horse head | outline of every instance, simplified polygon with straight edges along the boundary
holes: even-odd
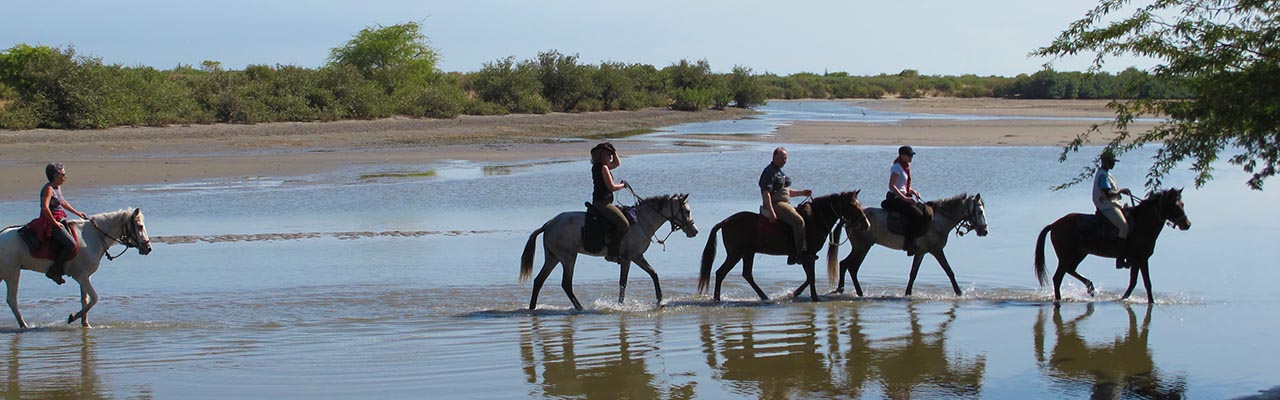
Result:
[[[678,229],[682,231],[690,238],[695,237],[698,232],[688,204],[688,194],[681,194],[677,192],[667,199],[666,208],[672,210],[671,216],[665,216],[672,225],[673,229]]]
[[[972,229],[976,231],[979,237],[985,237],[988,233],[988,228],[985,216],[985,205],[979,193],[968,200],[970,210],[967,222],[972,225]]]
[[[126,213],[121,215],[128,215],[128,220],[124,225],[124,234],[123,232],[121,243],[129,247],[133,247],[137,248],[140,255],[148,255],[152,250],[151,243],[144,224],[144,216],[139,208],[130,213]]]
[[[1152,193],[1149,199],[1154,198],[1157,202],[1157,209],[1161,217],[1165,220],[1173,224],[1179,229],[1184,231],[1189,229],[1191,224],[1184,210],[1184,204],[1181,197],[1182,189],[1169,189]]]
[[[864,231],[869,230],[870,224],[867,218],[863,207],[858,198],[861,190],[857,190],[849,192],[842,192],[831,196],[834,200],[831,207],[841,222],[855,231]]]

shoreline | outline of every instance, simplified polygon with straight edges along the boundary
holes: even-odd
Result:
[[[76,191],[127,185],[155,185],[216,179],[243,179],[298,176],[355,168],[398,170],[408,166],[461,160],[482,163],[511,163],[581,157],[599,140],[625,141],[623,155],[705,150],[701,147],[672,146],[644,140],[626,140],[626,136],[657,128],[686,123],[749,118],[757,113],[748,110],[686,112],[652,108],[646,110],[541,115],[467,116],[446,120],[395,118],[368,121],[292,122],[249,125],[226,124],[160,127],[132,127],[85,131],[36,130],[0,132],[0,201],[34,200],[36,190],[44,183],[43,166],[55,160],[67,165],[70,189]],[[939,119],[909,120],[895,124],[806,121],[779,127],[774,135],[673,135],[700,139],[808,144],[958,146],[1060,146],[1097,123],[1106,123],[1112,115],[1105,107],[1106,101],[929,98],[925,99],[834,100],[881,111],[963,115],[992,115],[1040,118],[1094,118],[1098,120],[1008,119],[973,121]],[[1134,123],[1131,130],[1143,129],[1155,123]]]

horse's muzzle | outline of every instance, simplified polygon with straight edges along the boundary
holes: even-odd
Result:
[[[152,252],[152,248],[150,244],[145,245],[138,248],[138,251],[140,255],[147,255]]]
[[[690,225],[687,229],[683,229],[684,232],[688,238],[695,238],[698,233],[696,226]]]
[[[1176,224],[1179,229],[1185,231],[1190,229],[1191,225],[1190,219],[1185,217],[1176,223]]]
[[[988,232],[988,229],[984,226],[980,227],[979,226],[976,230],[979,237],[983,237],[987,236]]]

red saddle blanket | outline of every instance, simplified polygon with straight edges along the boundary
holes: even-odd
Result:
[[[790,226],[780,220],[771,222],[765,217],[761,215],[757,219],[756,229],[758,234],[756,237],[756,248],[762,248],[768,242],[776,241],[783,244],[783,246],[789,249],[793,247],[792,230]]]
[[[36,218],[30,222],[23,228],[29,231],[22,234],[27,235],[31,235],[39,245],[30,247],[30,242],[27,243],[32,257],[49,260],[53,260],[56,256],[58,243],[51,238],[51,231],[54,227],[42,218]],[[80,240],[77,230],[73,229],[67,229],[71,234],[74,241],[78,245],[74,246],[68,259],[73,259],[77,254]]]

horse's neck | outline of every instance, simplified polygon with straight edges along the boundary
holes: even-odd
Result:
[[[1159,236],[1164,226],[1164,220],[1157,211],[1159,204],[1157,200],[1152,200],[1143,202],[1131,209],[1131,217],[1135,228],[1138,228],[1135,233],[1142,234],[1144,230],[1149,230],[1153,238]]]
[[[88,221],[81,224],[82,228],[82,238],[87,233],[98,236],[104,236],[115,238],[122,236],[123,232],[123,228],[119,222],[119,216],[117,211],[112,213],[102,214],[91,216]],[[103,240],[103,249],[110,247],[113,242],[110,240]]]
[[[818,226],[824,227],[828,231],[838,218],[834,209],[828,201],[834,201],[834,199],[819,198],[810,202],[809,212],[810,220],[806,220],[806,225],[810,225],[810,221],[814,222]]]
[[[642,226],[645,234],[652,236],[656,235],[658,229],[664,224],[668,222],[668,218],[663,212],[667,207],[667,199],[657,200],[640,203],[637,215],[637,224]],[[671,214],[675,214],[673,209]]]
[[[934,221],[940,222],[944,226],[944,230],[949,230],[957,226],[967,217],[967,210],[964,199],[949,200],[937,203]],[[939,221],[939,216],[942,216],[941,221]]]

